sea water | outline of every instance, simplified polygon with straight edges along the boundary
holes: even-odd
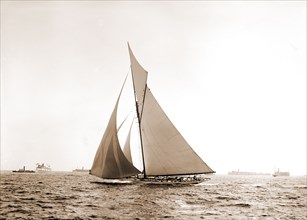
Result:
[[[160,219],[164,218],[175,219],[307,219],[307,189],[306,176],[296,177],[245,176],[210,175],[211,180],[196,185],[186,186],[166,186],[160,185],[156,186],[140,184],[106,185],[97,183],[100,179],[85,173],[66,173],[62,172],[36,173],[31,174],[21,173],[2,172],[0,182],[1,196],[0,219]]]

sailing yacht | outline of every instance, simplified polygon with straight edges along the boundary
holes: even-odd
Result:
[[[182,182],[197,183],[201,180],[194,175],[215,173],[196,153],[179,132],[167,116],[152,93],[147,84],[148,73],[139,63],[135,57],[128,42],[128,48],[130,59],[130,67],[133,85],[136,115],[140,140],[142,160],[142,170],[136,168],[132,160],[130,147],[131,126],[123,150],[121,148],[118,136],[117,119],[117,113],[120,100],[127,77],[126,78],[118,97],[104,134],[96,153],[90,172],[93,175],[105,179],[118,179],[134,177],[142,177],[138,178],[144,181],[160,183],[166,180],[166,182]]]

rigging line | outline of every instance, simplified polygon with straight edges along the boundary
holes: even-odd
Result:
[[[133,110],[133,108],[132,108],[125,118],[120,125],[117,130],[118,133],[119,131],[123,125],[124,123],[130,115]]]
[[[119,96],[117,102],[117,106],[119,101],[119,100],[124,87],[127,79],[128,77],[128,73],[125,78],[124,82],[121,88]]]
[[[146,93],[148,87],[147,86],[147,82],[145,85],[144,94],[143,96],[142,107],[141,115],[140,118],[141,116],[140,120],[141,120],[143,113],[143,112],[145,105],[144,106]]]
[[[139,128],[139,132],[141,145],[142,157],[143,166],[144,178],[146,178],[146,176],[145,162],[144,155],[143,142],[142,138],[141,127],[140,114],[139,112],[137,99],[136,94],[134,79],[132,71],[132,67],[130,64],[131,73],[133,84],[134,95],[136,107],[136,111],[138,120]]]
[[[126,120],[133,110],[133,106],[132,108],[123,121],[117,129],[117,132],[119,132],[119,131]],[[129,67],[126,75],[124,83],[122,89],[122,91],[124,87],[127,79],[130,72],[130,69],[132,68]]]

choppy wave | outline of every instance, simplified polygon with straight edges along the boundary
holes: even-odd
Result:
[[[163,218],[176,219],[301,219],[307,219],[307,190],[306,177],[298,177],[276,178],[266,176],[260,177],[221,176],[212,175],[210,180],[197,185],[181,187],[174,187],[170,186],[158,187],[136,184],[120,184],[116,185],[96,184],[100,181],[95,177],[86,174],[53,172],[48,174],[36,173],[31,174],[9,173],[1,173],[0,186],[1,190],[0,211],[0,219],[159,219]]]

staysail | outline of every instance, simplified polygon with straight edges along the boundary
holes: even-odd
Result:
[[[116,122],[118,105],[121,94],[123,87],[122,88],[118,98],[114,109],[110,118],[109,122],[102,139],[97,151],[95,157],[91,170],[91,174],[102,178],[111,179],[115,179],[127,177],[135,175],[141,172],[131,164],[125,156],[120,146],[117,133]]]
[[[131,153],[130,143],[131,131],[133,123],[132,121],[132,123],[129,130],[128,135],[126,139],[126,141],[124,147],[123,152],[125,156],[132,165],[133,163]]]

